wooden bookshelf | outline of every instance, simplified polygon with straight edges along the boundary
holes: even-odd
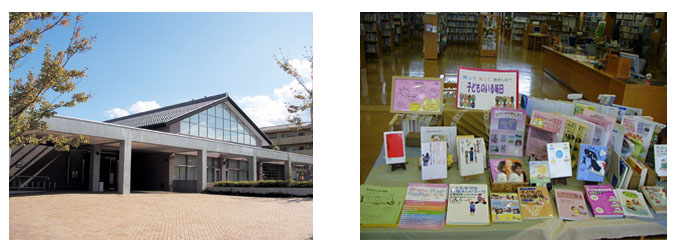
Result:
[[[402,42],[405,43],[410,41],[411,29],[409,19],[410,21],[410,13],[406,12],[403,12],[402,15],[402,32],[401,39],[402,37]]]
[[[586,37],[593,38],[595,37],[595,31],[597,27],[599,19],[600,20],[604,21],[605,17],[604,13],[600,12],[585,12],[584,15],[582,27],[583,32]]]
[[[367,55],[381,57],[382,50],[381,47],[381,38],[379,30],[378,14],[373,12],[365,13],[361,13],[361,20],[362,24],[361,27],[363,31],[364,35],[364,43],[363,43],[366,56]]]
[[[527,13],[513,13],[512,28],[511,42],[522,44],[523,38],[524,40],[525,35],[524,35],[527,28],[527,24],[529,23],[529,14]]]
[[[423,14],[422,12],[419,12],[415,13],[410,13],[409,21],[411,25],[410,26],[411,35],[410,35],[413,41],[422,41],[424,31]]]
[[[446,31],[446,40],[448,45],[454,43],[463,43],[465,44],[470,43],[474,44],[478,39],[478,13],[466,12],[453,12],[451,13],[445,13]]]
[[[391,13],[386,12],[378,13],[379,17],[379,30],[381,37],[381,43],[382,51],[390,51],[393,46],[393,27],[392,22]]]
[[[653,18],[650,14],[646,13],[617,13],[615,22],[620,20],[621,22],[619,43],[623,46],[629,46],[633,40],[635,36],[641,35],[644,37],[652,33],[653,25]]]
[[[391,19],[393,30],[392,37],[393,45],[396,46],[401,46],[402,44],[402,33],[403,29],[402,20],[402,12],[394,12],[390,14],[392,19]]]
[[[499,40],[499,19],[498,15],[490,14],[481,14],[480,19],[478,23],[478,31],[482,34],[478,42],[478,47],[480,51],[480,57],[497,57],[498,52]]]

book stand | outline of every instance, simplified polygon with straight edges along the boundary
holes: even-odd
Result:
[[[472,179],[480,180],[480,176],[483,174],[476,174],[478,175],[474,175],[464,176],[464,181],[467,182]]]
[[[396,171],[394,170],[401,169],[406,170],[406,163],[401,163],[397,164],[393,164],[389,165],[391,166],[391,171]]]
[[[557,184],[561,183],[559,184],[567,185],[567,179],[565,178],[555,178],[551,180],[553,185]]]
[[[667,177],[665,176],[659,176],[659,180],[660,182],[667,181]]]

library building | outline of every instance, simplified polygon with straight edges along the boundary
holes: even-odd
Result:
[[[579,240],[602,239],[667,239],[667,12],[360,12],[360,193],[360,235],[362,240],[401,239],[486,239]]]
[[[74,136],[83,135],[89,138],[88,143],[65,152],[56,150],[51,145],[28,145],[11,149],[10,162],[10,191],[74,190],[97,192],[111,191],[129,195],[131,190],[146,191],[201,192],[212,182],[221,181],[254,181],[267,179],[286,180],[307,180],[312,178],[312,156],[302,154],[273,150],[271,140],[228,95],[224,93],[193,100],[156,109],[100,122],[62,116],[45,119],[49,128],[44,132],[33,132],[37,135]]]

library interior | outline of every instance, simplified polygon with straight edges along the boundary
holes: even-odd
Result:
[[[360,12],[360,131],[361,239],[666,239],[667,13],[663,12]],[[617,201],[599,208],[592,198],[609,194]],[[538,202],[526,203],[530,196]]]

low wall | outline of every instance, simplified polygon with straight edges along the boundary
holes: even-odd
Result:
[[[253,187],[207,187],[206,191],[210,192],[225,193],[233,193],[256,194],[282,194],[296,196],[313,196],[313,188],[275,188]]]

